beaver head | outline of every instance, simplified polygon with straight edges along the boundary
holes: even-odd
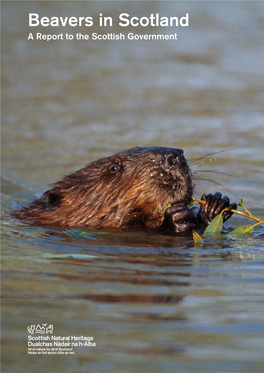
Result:
[[[65,177],[58,182],[39,199],[19,211],[15,211],[13,215],[21,219],[43,225],[60,225],[74,227],[88,226],[93,227],[119,227],[142,226],[156,228],[162,225],[164,218],[164,210],[170,204],[177,202],[189,202],[193,193],[194,185],[192,174],[181,149],[158,147],[136,147],[90,163],[85,167]]]

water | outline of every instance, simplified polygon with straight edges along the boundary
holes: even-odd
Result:
[[[207,177],[224,186],[197,181],[196,196],[218,190],[236,200],[243,199],[251,212],[264,219],[263,197],[264,125],[263,103],[264,73],[263,25],[264,9],[262,2],[147,2],[143,3],[131,2],[2,2],[2,9],[2,231],[2,372],[31,372],[35,371],[62,372],[263,372],[264,315],[263,310],[264,263],[262,226],[252,236],[205,241],[200,249],[195,249],[191,236],[180,237],[155,233],[146,230],[102,231],[55,230],[31,227],[10,217],[9,212],[29,202],[46,190],[48,185],[93,160],[133,146],[157,145],[183,148],[189,161],[226,148],[233,150],[215,155],[212,161],[198,162],[193,168],[197,170],[212,170],[231,174],[234,178],[208,172]],[[178,29],[178,42],[127,42],[63,42],[51,43],[28,41],[28,13],[33,11],[46,16],[96,14],[103,10],[114,17],[122,11],[137,15],[160,12],[165,15],[190,13],[190,28]],[[76,347],[74,355],[27,355],[27,326],[39,323],[53,324],[55,335],[92,335],[97,344],[95,348]],[[234,228],[250,222],[240,217],[233,217],[228,224]],[[134,32],[151,32],[152,29],[130,30]],[[110,31],[121,32],[116,26]]]

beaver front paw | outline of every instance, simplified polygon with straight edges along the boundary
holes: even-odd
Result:
[[[194,229],[196,226],[196,219],[192,211],[188,208],[186,204],[182,202],[174,204],[166,210],[164,219],[163,228],[167,230],[168,229],[172,232],[174,232],[179,233],[188,231]]]
[[[230,205],[230,199],[226,196],[225,195],[222,199],[222,194],[218,192],[217,191],[214,195],[210,194],[207,195],[203,194],[201,198],[201,200],[205,201],[206,203],[200,206],[200,209],[197,216],[197,220],[201,222],[207,226],[208,225],[209,225],[212,220],[225,209],[227,209],[223,214],[223,220],[224,222],[230,218],[233,214],[234,213],[230,211],[232,210],[236,210],[237,208],[237,204],[235,203],[231,203]]]

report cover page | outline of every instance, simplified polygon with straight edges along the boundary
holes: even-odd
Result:
[[[2,215],[1,252],[1,309],[2,373],[64,372],[176,373],[227,372],[262,373],[264,364],[263,350],[264,210],[263,200],[264,128],[264,1],[1,1],[1,186]]]

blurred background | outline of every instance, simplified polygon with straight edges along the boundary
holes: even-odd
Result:
[[[227,173],[235,178],[210,173],[206,176],[220,184],[197,182],[196,197],[205,192],[221,191],[237,201],[242,197],[250,211],[263,218],[264,106],[264,1],[187,1],[145,2],[129,1],[70,1],[3,1],[2,6],[2,256],[2,320],[3,372],[15,373],[40,371],[51,372],[206,372],[263,372],[263,236],[221,239],[204,243],[201,249],[194,249],[192,238],[168,236],[146,231],[115,232],[51,230],[30,227],[10,217],[9,212],[34,199],[47,189],[48,185],[91,161],[134,146],[154,145],[183,148],[189,160],[231,148],[191,167],[197,170],[210,170]],[[27,325],[51,322],[56,335],[91,335],[97,343],[96,349],[77,349],[74,356],[27,356]],[[72,33],[85,32],[177,33],[178,41],[28,41],[29,32]],[[29,12],[45,16],[93,16],[95,20],[100,12],[114,18],[114,27],[100,29],[96,24],[91,28],[28,28]],[[167,28],[121,28],[117,26],[118,15],[124,12],[136,17],[158,13],[162,16],[182,16],[189,12],[189,27]],[[249,222],[236,217],[230,223],[235,227]]]

